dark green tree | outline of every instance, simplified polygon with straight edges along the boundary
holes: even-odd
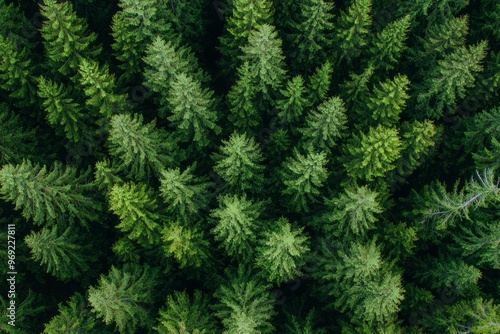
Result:
[[[227,98],[229,102],[230,110],[229,119],[237,129],[244,131],[249,130],[261,123],[261,116],[259,113],[255,103],[256,89],[253,84],[253,78],[249,62],[245,61],[238,69],[238,77],[236,83],[231,88],[228,94]]]
[[[306,96],[311,105],[315,105],[318,103],[323,101],[327,96],[330,87],[333,70],[332,64],[328,60],[321,66],[317,67],[314,73],[310,76],[307,88],[307,92]]]
[[[96,287],[91,286],[88,291],[88,299],[92,308],[98,318],[102,318],[107,325],[114,323],[117,329],[120,333],[136,333],[138,328],[151,328],[154,323],[148,309],[149,305],[154,304],[154,290],[158,283],[158,270],[150,267],[146,265],[142,266],[133,264],[122,268],[118,268],[112,266],[107,276],[102,275]]]
[[[238,191],[251,191],[260,192],[264,182],[264,175],[263,156],[258,145],[253,138],[245,134],[241,134],[233,133],[227,141],[223,140],[219,152],[212,155],[212,158],[215,162],[214,170],[224,181],[228,183],[229,187]]]
[[[500,220],[490,221],[483,221],[475,220],[473,226],[462,225],[460,232],[454,235],[454,237],[461,249],[462,255],[466,257],[471,257],[478,266],[485,265],[495,269],[500,269]]]
[[[19,115],[14,114],[6,103],[0,103],[0,165],[4,165],[8,163],[18,163],[22,162],[22,159],[35,159],[39,158],[40,154],[36,147],[36,134],[35,130],[26,128]]]
[[[309,106],[309,102],[305,96],[304,79],[300,76],[296,76],[288,81],[285,88],[281,90],[282,97],[276,101],[276,108],[278,111],[278,119],[281,124],[288,128],[293,128],[293,124],[297,123],[305,108]]]
[[[179,263],[181,268],[188,266],[200,267],[209,256],[208,250],[209,242],[204,239],[203,233],[199,227],[195,226],[191,227],[183,226],[176,221],[165,226],[161,232],[163,244],[163,248],[166,254],[175,258]]]

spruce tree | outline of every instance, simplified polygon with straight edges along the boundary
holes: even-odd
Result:
[[[308,238],[305,234],[302,228],[296,228],[291,225],[286,218],[281,217],[276,223],[272,230],[264,233],[262,240],[257,250],[256,265],[264,271],[264,277],[271,283],[280,284],[292,280],[297,277],[301,276],[301,268],[305,263],[305,259],[309,251]]]
[[[347,129],[346,122],[347,124],[346,108],[343,101],[338,97],[331,97],[320,105],[318,106],[317,111],[313,110],[306,116],[306,126],[298,130],[303,134],[302,138],[304,142],[303,147],[314,147],[315,149],[327,151],[337,144],[335,143],[344,135],[344,131]]]
[[[203,232],[196,226],[191,227],[182,225],[177,222],[173,222],[165,226],[161,232],[163,244],[163,248],[166,254],[175,258],[179,263],[181,268],[188,266],[201,267],[209,256],[208,251],[209,242],[204,239]]]
[[[370,127],[368,134],[361,133],[353,137],[346,146],[347,162],[343,164],[349,176],[353,178],[371,181],[378,177],[384,176],[386,172],[393,170],[396,166],[396,161],[401,157],[401,141],[396,129],[379,125],[375,128]]]
[[[305,96],[304,79],[300,76],[296,76],[288,81],[285,88],[281,90],[282,97],[276,101],[276,108],[278,111],[278,119],[281,124],[288,128],[293,128],[293,124],[296,124],[303,112],[305,108],[309,106],[309,102]]]
[[[327,159],[325,153],[317,153],[312,150],[308,150],[306,155],[302,155],[297,149],[294,149],[294,156],[289,158],[283,165],[281,172],[281,177],[283,184],[287,187],[281,192],[285,195],[291,195],[290,205],[295,211],[299,212],[303,211],[307,212],[311,203],[317,202],[317,197],[320,193],[319,188],[322,187],[328,176],[328,172],[326,168]]]
[[[473,226],[463,225],[458,233],[454,234],[454,238],[459,245],[463,256],[472,258],[477,265],[482,266],[488,266],[495,269],[500,269],[500,221],[496,220],[492,221],[488,220],[475,220]]]
[[[258,192],[261,190],[264,182],[264,174],[263,157],[259,147],[253,138],[245,134],[241,134],[233,133],[227,141],[223,140],[219,152],[212,155],[212,158],[215,162],[214,170],[224,181],[228,183],[229,187],[237,191],[244,191],[248,190]]]
[[[211,215],[215,222],[215,226],[210,232],[215,235],[215,240],[221,243],[221,245],[230,256],[240,256],[247,260],[254,252],[257,241],[257,233],[262,228],[262,224],[259,218],[263,210],[263,203],[247,200],[246,196],[225,195],[218,198],[219,208],[212,210]]]
[[[6,103],[0,103],[0,165],[4,165],[10,163],[20,163],[24,159],[38,159],[40,156],[40,152],[36,148],[36,134],[35,130],[27,128],[22,123],[20,116],[13,113]]]
[[[111,211],[120,218],[120,223],[115,227],[123,232],[127,233],[129,239],[134,240],[141,244],[146,245],[155,244],[159,242],[161,217],[157,210],[158,206],[152,189],[144,184],[135,184],[130,182],[122,185],[115,184],[111,189],[109,196],[109,206]]]
[[[96,260],[95,254],[91,254],[89,245],[83,247],[78,241],[81,237],[76,230],[69,227],[63,231],[57,226],[50,228],[43,228],[38,232],[33,232],[29,235],[25,237],[25,243],[30,249],[33,259],[46,269],[46,272],[64,281],[76,278],[82,274],[89,271],[91,263]]]
[[[218,333],[216,325],[209,309],[209,301],[207,297],[203,295],[200,290],[195,290],[191,298],[186,291],[181,292],[175,291],[168,296],[164,307],[161,308],[159,312],[158,324],[154,329],[161,334],[176,334],[180,333],[201,334],[214,334]]]
[[[330,87],[333,70],[332,64],[328,60],[321,66],[317,67],[315,71],[309,78],[307,92],[306,96],[311,105],[315,105],[325,99],[328,93]]]
[[[158,283],[158,270],[150,267],[146,265],[142,266],[134,264],[121,268],[112,267],[107,275],[102,274],[96,287],[91,286],[88,291],[88,299],[92,308],[98,318],[102,318],[107,325],[114,323],[117,329],[120,333],[136,333],[139,328],[151,328],[153,321],[148,310],[149,305],[154,304],[154,290]]]
[[[238,69],[238,77],[236,83],[231,88],[228,94],[227,98],[229,102],[230,110],[229,119],[237,129],[244,131],[253,128],[261,123],[261,116],[259,113],[255,103],[256,89],[253,84],[253,80],[249,62],[245,61]]]
[[[140,180],[147,179],[154,175],[158,176],[163,169],[172,165],[173,161],[172,150],[173,152],[172,141],[167,136],[166,132],[156,128],[156,121],[154,120],[147,124],[143,124],[143,116],[139,114],[118,114],[111,117],[108,142],[110,155],[117,161],[116,171],[125,172],[128,177],[134,178]]]
[[[50,168],[25,160],[18,165],[6,164],[0,170],[0,193],[2,198],[15,204],[15,210],[21,210],[24,218],[32,221],[37,225],[43,225],[50,226],[56,223],[61,227],[76,221],[84,225],[89,221],[96,221],[101,204],[87,194],[92,188],[90,181],[91,170],[80,172],[74,167],[64,165],[57,161]]]
[[[101,47],[96,47],[94,43],[97,37],[95,33],[88,33],[86,20],[77,16],[71,3],[65,2],[60,3],[55,0],[44,0],[40,7],[42,15],[46,18],[41,29],[41,33],[44,40],[44,45],[49,62],[50,70],[57,70],[62,74],[66,76],[75,73],[82,58],[94,59],[101,53]]]

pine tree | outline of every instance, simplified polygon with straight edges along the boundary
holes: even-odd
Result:
[[[87,97],[86,104],[105,118],[109,118],[113,115],[125,112],[129,109],[126,94],[116,94],[115,76],[109,73],[108,66],[100,67],[96,61],[86,59],[82,59],[78,68],[78,72],[80,75],[80,83],[84,88],[84,92]]]
[[[85,132],[89,130],[88,125],[86,125],[87,117],[82,110],[81,106],[73,100],[71,91],[62,84],[58,84],[44,77],[38,77],[38,96],[43,100],[42,105],[45,110],[48,123],[60,134],[65,135],[68,140],[74,142],[78,142],[85,138]]]
[[[102,328],[98,328],[96,320],[88,308],[88,303],[84,296],[77,292],[70,298],[65,306],[61,304],[58,305],[58,309],[59,313],[55,316],[45,325],[44,334],[54,334],[77,333],[87,333],[91,334],[106,333]]]
[[[209,189],[211,185],[205,178],[196,176],[193,172],[197,165],[188,166],[182,173],[179,168],[169,169],[162,171],[160,180],[161,184],[159,188],[161,195],[168,206],[168,210],[179,219],[184,221],[191,217],[198,215],[201,210],[205,209],[208,205],[210,200],[209,196]]]
[[[305,108],[309,106],[309,101],[306,99],[305,94],[304,79],[300,76],[296,76],[287,82],[285,89],[281,90],[282,97],[276,101],[276,108],[278,111],[278,118],[280,123],[288,128],[293,128],[293,124],[297,123]]]
[[[212,158],[215,162],[214,171],[233,189],[240,191],[251,190],[259,192],[264,184],[264,167],[262,163],[264,159],[258,145],[253,138],[245,134],[233,133],[227,141],[223,140],[219,152],[212,155]]]
[[[152,189],[143,184],[135,184],[131,182],[121,185],[115,184],[111,189],[109,196],[109,206],[111,211],[120,218],[120,223],[115,227],[123,232],[128,233],[128,238],[144,245],[156,244],[159,242],[160,226],[161,217],[157,210],[158,206]]]
[[[191,299],[185,290],[184,292],[175,291],[168,296],[164,307],[159,312],[158,324],[154,329],[160,334],[176,334],[180,333],[201,334],[214,334],[218,333],[214,320],[209,310],[209,301],[207,297],[203,295],[201,291],[195,290]]]
[[[187,142],[195,142],[198,147],[203,147],[208,145],[211,133],[219,134],[222,129],[216,124],[217,118],[217,114],[215,110],[215,102],[213,98],[213,92],[207,89],[202,88],[200,82],[183,73],[180,73],[174,76],[169,93],[168,100],[170,106],[172,115],[167,118],[177,130],[176,132],[182,141]]]
[[[313,75],[310,76],[307,91],[307,99],[311,105],[315,105],[325,99],[328,93],[330,86],[333,70],[332,64],[328,60],[321,66],[317,67]]]
[[[27,129],[21,121],[20,117],[12,112],[9,108],[7,104],[0,103],[0,165],[4,165],[10,163],[14,164],[22,162],[22,159],[36,159],[40,157],[40,153],[36,149],[36,132],[32,129]]]
[[[286,195],[292,195],[290,204],[292,205],[295,211],[308,211],[310,204],[315,202],[317,197],[320,193],[319,188],[321,188],[326,180],[328,175],[326,167],[327,159],[325,153],[319,153],[309,150],[305,156],[301,154],[295,148],[293,157],[288,159],[283,165],[281,173],[282,180],[286,188],[282,193]]]
[[[220,286],[214,295],[218,299],[218,303],[214,307],[216,316],[221,320],[225,330],[224,334],[235,334],[239,333],[254,334],[265,334],[272,333],[274,329],[270,321],[274,314],[273,307],[273,299],[269,291],[270,285],[254,277],[240,266],[237,275],[230,275],[228,282]]]
[[[198,267],[202,266],[203,262],[208,258],[208,241],[204,239],[203,233],[197,226],[191,227],[187,227],[182,225],[177,222],[174,222],[164,227],[161,233],[162,234],[163,248],[166,254],[175,258],[179,263],[181,268],[188,266]]]
[[[345,58],[349,63],[360,55],[363,49],[367,44],[367,35],[369,32],[369,27],[372,23],[372,19],[370,14],[372,5],[372,0],[354,0],[347,11],[342,11],[337,24],[338,28],[337,30],[336,43],[339,49],[338,54],[339,61]]]
[[[143,124],[143,116],[138,114],[119,114],[112,117],[110,123],[110,128],[108,141],[109,151],[112,157],[115,158],[118,165],[116,167],[117,171],[122,171],[126,172],[128,177],[134,178],[140,180],[149,178],[153,175],[158,176],[163,169],[172,165],[173,159],[171,152],[173,151],[172,142],[162,130],[157,129],[155,120],[147,124]]]
[[[238,78],[235,84],[231,88],[227,96],[228,102],[229,100],[230,110],[229,119],[237,129],[242,131],[249,130],[261,123],[261,117],[255,105],[256,90],[253,84],[252,74],[249,63],[246,61],[237,69],[238,73]]]
[[[277,92],[281,85],[286,73],[284,59],[281,48],[282,42],[278,36],[274,26],[267,24],[263,24],[256,30],[252,30],[248,38],[248,45],[242,48],[243,54],[241,60],[249,62],[253,78],[257,91],[262,93],[265,101],[273,101],[271,94]]]
[[[97,37],[95,33],[89,33],[87,30],[87,24],[85,20],[77,16],[71,3],[67,2],[60,3],[55,0],[44,0],[40,7],[42,15],[46,18],[41,29],[41,33],[44,40],[44,45],[49,61],[49,68],[52,70],[58,70],[61,74],[66,75],[75,73],[82,58],[94,59],[101,53],[101,47],[96,47],[94,43]]]
[[[370,127],[368,134],[361,133],[350,140],[346,147],[346,152],[348,155],[347,162],[343,164],[349,176],[355,178],[371,181],[378,177],[384,176],[386,172],[393,170],[396,167],[395,162],[400,158],[401,150],[401,142],[397,130],[393,128],[389,128],[379,125],[375,128]]]
[[[368,230],[375,228],[374,224],[378,219],[378,214],[382,213],[382,208],[379,202],[378,193],[365,186],[350,188],[345,189],[340,195],[331,199],[325,201],[327,212],[321,216],[321,220],[324,230],[331,232],[336,236],[359,235],[363,235]]]
[[[385,71],[395,68],[393,67],[397,64],[401,54],[405,51],[406,47],[404,44],[407,38],[411,22],[410,16],[406,15],[395,21],[390,23],[374,37],[370,50],[371,56],[370,62],[374,67],[383,69]]]
[[[76,278],[90,269],[90,263],[96,260],[95,255],[89,252],[89,247],[83,246],[78,243],[79,235],[75,230],[69,227],[62,231],[56,226],[49,228],[44,228],[38,232],[33,232],[25,238],[25,243],[30,249],[33,259],[41,264],[40,265],[46,268],[46,272],[64,281]]]
[[[298,130],[303,134],[302,138],[304,142],[303,147],[313,147],[316,149],[327,151],[336,145],[336,141],[345,134],[343,133],[347,128],[346,108],[343,101],[338,97],[331,97],[320,105],[317,109],[317,111],[312,111],[307,115],[305,127]]]
[[[31,77],[34,67],[26,49],[19,47],[14,39],[0,35],[0,47],[3,51],[2,63],[0,61],[0,88],[8,92],[10,97],[15,100],[20,107],[29,106],[36,102],[36,90]]]
[[[225,249],[228,255],[233,256],[239,256],[246,258],[253,254],[257,241],[257,233],[262,227],[259,217],[263,211],[263,203],[247,200],[246,196],[225,195],[218,198],[219,207],[211,211],[211,216],[215,221],[215,226],[210,232],[215,235],[215,240],[221,242],[221,246]]]
[[[265,232],[262,239],[261,244],[257,249],[256,263],[258,267],[262,269],[267,280],[271,283],[280,284],[292,280],[301,275],[301,268],[305,263],[305,258],[309,252],[308,238],[305,234],[302,228],[293,228],[286,218],[281,217],[271,231]]]
[[[107,276],[102,275],[96,287],[91,286],[88,291],[88,299],[92,307],[92,311],[108,325],[112,323],[116,324],[117,330],[121,333],[136,333],[138,327],[143,328],[150,328],[153,323],[148,311],[148,305],[153,304],[154,300],[154,289],[158,284],[158,270],[147,266],[131,265],[119,269],[114,266],[111,267],[110,271]]]
[[[320,63],[324,63],[327,57],[327,49],[332,46],[333,25],[332,21],[334,4],[323,0],[309,0],[300,2],[300,15],[298,21],[291,24],[293,28],[293,33],[289,35],[290,42],[295,48],[291,51],[290,56],[296,66],[303,70],[315,67]]]
[[[453,53],[449,54],[442,60],[438,61],[438,65],[432,69],[430,74],[425,81],[423,90],[417,95],[418,109],[428,117],[436,119],[441,117],[445,109],[454,107],[460,98],[464,98],[468,89],[474,86],[478,74],[483,68],[481,64],[486,55],[487,45],[487,41],[483,41],[475,45],[467,47],[463,46],[459,47]]]
[[[228,72],[237,68],[241,65],[238,60],[241,55],[241,48],[246,46],[248,42],[250,34],[252,30],[258,30],[264,24],[272,24],[272,17],[274,13],[271,2],[267,0],[232,0],[232,12],[227,22],[226,31],[220,38],[221,45],[220,50],[223,56],[223,71]]]
[[[51,168],[43,167],[28,160],[24,160],[20,165],[5,164],[0,171],[0,193],[3,198],[15,204],[15,210],[22,210],[22,214],[25,219],[31,220],[37,225],[44,225],[48,227],[56,223],[61,227],[76,221],[85,225],[89,221],[93,221],[97,219],[101,205],[88,195],[86,191],[91,190],[90,178],[91,170],[80,172],[75,168],[70,166],[65,166],[56,161]]]

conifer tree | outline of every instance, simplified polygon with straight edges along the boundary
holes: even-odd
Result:
[[[289,281],[301,275],[301,268],[305,263],[305,258],[309,251],[308,238],[303,231],[303,228],[293,228],[286,218],[281,217],[276,223],[272,230],[264,233],[261,243],[257,250],[256,265],[264,271],[265,278],[271,283],[280,284],[284,282]]]
[[[293,128],[292,125],[298,121],[304,110],[309,105],[309,101],[306,99],[305,94],[304,79],[300,76],[296,76],[288,81],[285,88],[281,90],[282,97],[276,101],[276,108],[278,111],[278,118],[281,124],[289,128],[289,127]]]
[[[25,243],[30,249],[33,259],[46,269],[46,272],[64,281],[75,278],[86,272],[90,269],[90,264],[96,260],[95,255],[91,253],[89,247],[80,245],[77,240],[82,237],[78,235],[77,231],[69,227],[61,232],[57,225],[51,228],[43,228],[38,232],[33,232],[25,238]]]
[[[80,83],[84,88],[84,92],[87,97],[86,103],[88,106],[97,110],[100,115],[105,118],[109,118],[113,115],[125,112],[129,109],[125,94],[117,94],[114,75],[109,73],[108,66],[100,67],[96,61],[86,59],[82,59],[78,68],[78,72],[80,75]]]
[[[159,188],[161,196],[168,205],[168,210],[172,213],[176,215],[178,219],[185,220],[198,214],[200,210],[205,209],[209,203],[209,187],[212,185],[205,178],[196,176],[193,172],[197,165],[191,165],[181,172],[180,168],[170,169],[162,171],[160,180],[161,184]]]
[[[264,159],[257,144],[253,138],[245,134],[233,133],[227,141],[223,140],[219,152],[212,155],[212,158],[215,162],[214,171],[233,189],[239,191],[243,191],[247,190],[259,192],[263,186],[264,180],[264,167],[262,163]]]
[[[98,318],[102,318],[107,325],[114,323],[117,329],[120,333],[136,333],[138,328],[151,328],[153,322],[148,311],[148,305],[154,304],[154,290],[158,283],[158,270],[150,267],[146,265],[142,266],[134,264],[121,268],[117,268],[112,266],[107,276],[101,275],[97,287],[91,286],[88,291],[88,299],[94,312]]]
[[[104,190],[107,195],[110,189],[116,184],[122,184],[123,180],[119,177],[115,171],[116,169],[112,166],[110,161],[108,159],[104,159],[104,160],[96,162],[95,167],[94,175],[95,183],[100,190]]]
[[[230,275],[227,282],[219,287],[214,296],[218,299],[218,303],[214,307],[216,316],[221,320],[224,327],[224,333],[231,334],[243,333],[252,334],[267,334],[272,333],[274,329],[270,321],[274,314],[273,307],[273,299],[269,291],[270,286],[259,279],[254,277],[240,266],[237,275]]]
[[[247,259],[254,251],[257,240],[257,233],[263,227],[259,219],[263,209],[263,203],[247,200],[246,196],[225,195],[218,198],[219,207],[211,211],[211,216],[215,221],[215,226],[211,231],[215,236],[215,240],[221,242],[221,246],[225,249],[228,255],[233,256],[240,256]]]
[[[473,226],[462,225],[459,233],[453,235],[459,245],[463,256],[472,258],[478,266],[485,265],[495,269],[500,269],[500,221],[496,220],[492,221],[488,220],[475,220]]]
[[[171,110],[172,115],[166,118],[176,127],[177,133],[181,140],[185,142],[193,142],[199,147],[203,147],[208,145],[211,132],[219,135],[221,128],[216,124],[217,118],[217,114],[215,110],[215,102],[213,98],[213,92],[207,89],[202,88],[200,82],[196,80],[191,76],[184,73],[180,73],[174,76],[169,93],[168,100]]]
[[[19,115],[14,114],[5,103],[0,103],[0,165],[4,165],[10,163],[18,163],[22,162],[22,159],[35,159],[40,156],[36,149],[36,132],[32,129],[27,129],[21,121]]]
[[[68,300],[67,305],[62,306],[62,303],[58,305],[58,309],[59,313],[55,316],[45,325],[44,334],[54,334],[77,333],[88,333],[92,334],[103,333],[108,333],[107,331],[103,331],[103,329],[98,327],[96,320],[88,307],[88,303],[84,296],[77,292]]]
[[[77,16],[70,2],[62,2],[60,3],[55,0],[44,0],[40,7],[42,15],[46,18],[41,29],[41,33],[44,40],[44,45],[49,62],[50,70],[58,70],[62,75],[67,75],[75,73],[82,58],[94,59],[101,53],[101,47],[96,47],[94,43],[97,37],[95,33],[89,33],[87,30],[87,24],[85,20]]]
[[[228,117],[236,128],[242,131],[248,130],[260,124],[261,122],[261,117],[255,105],[256,90],[253,84],[252,71],[251,73],[249,62],[245,61],[238,69],[238,77],[236,83],[231,88],[227,96],[230,107],[230,113]]]
[[[115,227],[123,232],[128,233],[128,238],[144,245],[156,244],[159,240],[160,226],[161,217],[157,210],[158,206],[152,189],[143,184],[135,184],[131,182],[121,185],[115,184],[111,189],[109,196],[109,204],[110,210],[120,218],[120,223]]]
[[[3,51],[4,55],[0,64],[0,88],[8,92],[10,97],[15,100],[20,107],[29,106],[33,104],[36,100],[36,90],[31,78],[34,67],[26,49],[19,47],[14,39],[0,35],[0,47]]]
[[[191,227],[183,226],[177,222],[173,222],[164,227],[161,232],[162,236],[163,246],[165,253],[175,258],[179,263],[181,268],[188,266],[200,267],[208,257],[208,241],[204,239],[203,233],[197,226]]]
[[[88,117],[84,113],[80,105],[73,100],[71,91],[62,84],[58,84],[42,76],[38,78],[38,96],[43,100],[42,105],[45,110],[48,123],[55,128],[56,132],[65,136],[69,141],[78,142],[84,138],[88,127],[85,123]]]
[[[310,105],[315,105],[325,99],[328,93],[330,86],[333,70],[332,64],[328,60],[321,66],[317,67],[313,75],[310,76],[308,84],[307,93],[307,99],[310,103]]]
[[[171,141],[163,131],[156,128],[156,121],[154,120],[147,124],[143,124],[143,116],[138,114],[118,114],[111,117],[108,142],[110,155],[117,160],[117,171],[122,171],[126,172],[127,176],[140,180],[149,178],[153,175],[159,175],[164,168],[172,165],[173,159],[171,153],[173,150]]]
[[[342,11],[337,24],[338,28],[337,30],[336,43],[338,43],[339,54],[338,55],[339,61],[345,58],[349,62],[356,58],[361,54],[362,50],[367,44],[367,35],[369,32],[369,28],[372,22],[372,18],[370,14],[372,5],[372,0],[354,0],[347,11]]]
[[[278,36],[274,26],[267,24],[263,24],[256,30],[252,30],[248,38],[248,44],[242,48],[243,54],[241,60],[249,62],[252,74],[257,91],[262,93],[265,101],[273,101],[271,94],[277,92],[281,85],[286,73],[284,59],[281,48],[282,42]]]
[[[418,107],[427,117],[435,119],[440,118],[447,107],[452,107],[457,104],[458,99],[465,97],[467,89],[474,86],[478,74],[483,68],[481,63],[486,56],[487,48],[487,42],[483,41],[477,44],[467,47],[461,46],[443,59],[439,61],[436,67],[432,69],[424,84],[425,90],[420,92],[417,96]]]
[[[347,129],[346,124],[347,123],[346,108],[343,101],[338,97],[331,97],[318,106],[317,111],[313,110],[307,115],[305,127],[298,130],[303,134],[304,147],[313,147],[317,149],[327,151],[336,145],[336,141],[343,135],[345,130]]]
[[[158,324],[154,329],[161,334],[175,334],[179,333],[202,334],[214,334],[218,333],[214,320],[209,310],[209,302],[207,297],[203,295],[201,291],[195,289],[192,299],[184,290],[183,292],[175,291],[168,296],[164,307],[159,312]]]
[[[406,49],[405,42],[408,37],[408,34],[411,22],[410,16],[406,15],[395,21],[390,23],[374,37],[370,50],[371,56],[370,62],[374,67],[382,69],[386,71],[394,68],[403,52]]]
[[[327,159],[325,153],[317,153],[312,150],[308,150],[306,155],[302,155],[297,149],[294,149],[294,156],[290,158],[283,164],[283,168],[281,172],[282,181],[286,187],[282,193],[291,196],[291,204],[295,211],[308,211],[310,204],[316,201],[316,197],[320,194],[319,188],[322,187],[327,178],[328,174],[326,167]]]
[[[322,0],[309,0],[300,2],[300,14],[299,19],[291,24],[294,29],[290,37],[290,45],[294,46],[290,55],[297,67],[303,70],[318,66],[318,64],[322,63],[326,60],[327,56],[326,52],[332,43],[333,35],[332,11],[334,7],[333,3]]]
[[[366,231],[375,228],[374,224],[378,219],[377,215],[381,213],[382,209],[379,202],[378,193],[364,186],[353,188],[347,188],[338,196],[325,201],[327,212],[321,216],[321,222],[325,222],[323,228],[328,232],[333,232],[335,236],[353,235],[363,235]]]
[[[425,17],[425,19],[429,24],[440,23],[456,15],[461,10],[469,4],[469,0],[420,0],[416,1],[408,0],[402,0],[397,3],[399,15],[410,14],[413,19]]]
[[[371,116],[376,122],[378,124],[389,127],[398,123],[401,113],[406,106],[406,102],[409,97],[408,92],[410,82],[406,75],[398,75],[393,78],[379,83],[379,87],[374,87],[372,96],[368,100],[367,107],[371,114]]]
[[[15,304],[15,316],[14,327],[8,323],[11,321],[9,307],[11,307],[10,301],[13,299],[7,299],[7,294],[0,295],[0,306],[2,310],[0,314],[0,329],[3,333],[12,334],[30,334],[33,330],[37,330],[37,318],[46,311],[46,306],[41,303],[42,297],[35,293],[34,294],[31,289],[26,293],[16,293]]]
[[[220,38],[221,45],[220,50],[223,55],[223,71],[228,72],[237,68],[241,65],[238,60],[242,53],[241,48],[246,46],[248,42],[251,30],[258,30],[264,24],[272,24],[272,17],[274,13],[272,6],[272,2],[267,0],[232,0],[232,12],[227,22],[226,31]]]
[[[87,191],[91,189],[90,178],[91,170],[80,172],[74,167],[63,165],[59,162],[55,162],[51,168],[43,167],[25,159],[22,163],[16,165],[6,164],[0,170],[0,192],[2,198],[14,203],[16,210],[22,210],[22,214],[27,220],[31,220],[37,225],[52,225],[56,223],[61,227],[78,220],[84,226],[89,221],[97,219],[101,205],[88,195]]]
[[[351,72],[349,76],[350,76],[350,80],[342,84],[343,94],[343,99],[351,106],[353,110],[358,112],[363,109],[368,102],[367,98],[370,94],[368,85],[373,76],[374,72],[374,66],[369,65],[359,74]]]
[[[179,0],[181,1],[176,1],[174,5],[161,2],[159,3],[164,7],[168,7],[168,9],[171,14],[168,21],[172,23],[173,29],[181,35],[184,42],[188,44],[197,52],[201,52],[199,41],[203,40],[204,30],[203,10],[206,3],[204,0],[196,0],[192,1],[188,0]],[[165,15],[162,13],[161,18]]]
[[[396,166],[395,162],[400,158],[401,150],[401,142],[397,130],[393,128],[389,128],[379,125],[375,128],[370,127],[368,134],[361,133],[350,140],[346,147],[346,152],[348,156],[347,161],[344,165],[349,176],[355,178],[371,181],[378,177],[384,176],[386,172],[393,170]]]

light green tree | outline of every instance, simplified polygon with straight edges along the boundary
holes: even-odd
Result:
[[[200,267],[208,257],[208,250],[209,242],[205,239],[202,231],[196,226],[191,227],[182,225],[177,222],[173,222],[165,226],[161,232],[163,244],[163,248],[166,254],[175,258],[179,263],[181,268],[188,266]]]

